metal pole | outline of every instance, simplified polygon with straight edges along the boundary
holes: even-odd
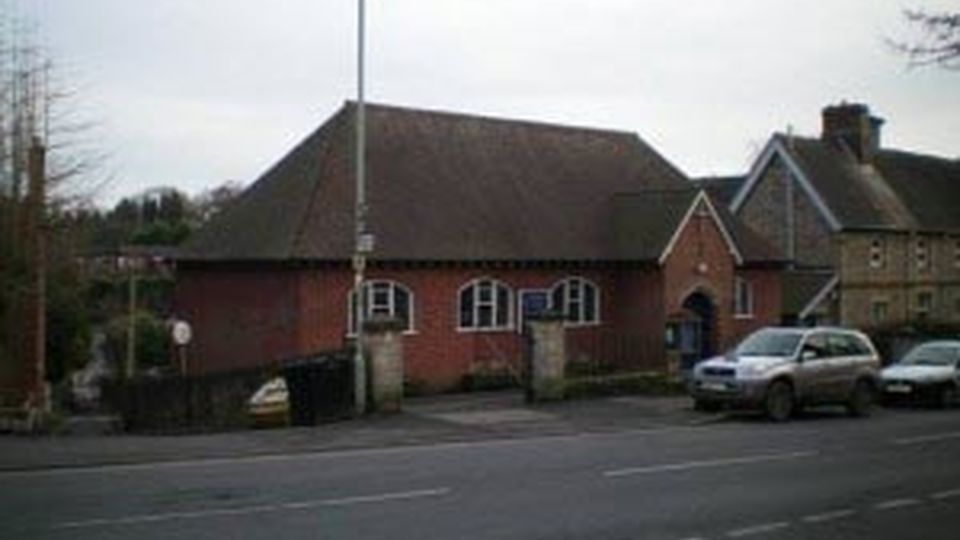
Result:
[[[363,326],[366,304],[363,292],[364,272],[366,262],[364,240],[366,232],[365,154],[365,126],[364,72],[365,0],[358,0],[357,83],[356,128],[356,156],[355,160],[356,174],[355,225],[355,251],[353,263],[354,271],[354,293],[356,297],[356,335],[354,365],[355,387],[355,410],[358,415],[364,414],[366,410],[366,373],[363,346]]]

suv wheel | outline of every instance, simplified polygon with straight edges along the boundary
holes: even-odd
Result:
[[[793,391],[791,385],[784,381],[779,380],[773,382],[768,389],[764,403],[764,411],[769,419],[775,422],[782,422],[788,420],[793,412],[795,406]]]
[[[858,417],[864,417],[869,416],[875,399],[873,386],[869,382],[861,380],[856,383],[849,397],[847,407],[851,415]]]

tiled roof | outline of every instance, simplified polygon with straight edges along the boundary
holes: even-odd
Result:
[[[649,191],[627,194],[620,194],[615,197],[615,229],[617,236],[617,255],[622,260],[655,260],[659,258],[690,208],[700,190],[688,188],[683,190]],[[781,262],[775,250],[770,244],[731,213],[723,204],[711,199],[712,204],[723,227],[728,233],[744,261],[749,263],[770,262]]]
[[[844,229],[880,229],[946,231],[960,231],[960,213],[956,210],[960,201],[960,161],[899,151],[885,150],[877,151],[872,165],[862,165],[845,146],[832,140],[778,136],[783,145]]]
[[[376,235],[375,260],[601,260],[614,258],[613,201],[614,193],[684,188],[689,185],[686,177],[634,134],[376,105],[368,106],[368,172],[369,230]],[[262,176],[241,197],[187,242],[180,258],[188,260],[347,260],[353,249],[354,180],[352,158],[355,106],[349,103]]]
[[[658,260],[699,191],[688,188],[679,190],[651,191],[627,194],[618,194],[614,201],[615,230],[617,238],[617,258],[624,260]]]
[[[725,202],[716,201],[713,205],[738,248],[745,262],[772,263],[784,262],[783,258],[775,247],[768,242],[763,236],[756,232],[731,213]]]
[[[745,180],[746,176],[717,176],[696,178],[691,180],[698,189],[706,189],[715,202],[724,206],[729,206]]]
[[[920,229],[938,231],[960,231],[960,159],[948,160],[942,158],[889,150],[880,152],[876,158],[876,167],[907,209],[911,212]]]
[[[831,281],[835,277],[831,271],[799,270],[783,272],[781,279],[781,310],[783,314],[796,316],[800,314]]]

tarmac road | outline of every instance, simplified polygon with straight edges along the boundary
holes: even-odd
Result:
[[[375,449],[84,468],[0,472],[0,538],[130,538],[569,539],[659,539],[670,540],[758,538],[793,539],[960,539],[960,411],[880,411],[871,419],[851,419],[840,413],[818,413],[781,426],[750,417],[709,425]]]

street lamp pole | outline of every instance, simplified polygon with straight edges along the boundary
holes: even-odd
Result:
[[[366,255],[372,248],[366,229],[367,208],[365,178],[365,150],[366,140],[364,80],[365,0],[358,0],[357,83],[356,128],[356,155],[355,159],[356,175],[355,219],[355,251],[353,259],[355,307],[355,317],[354,380],[355,412],[360,415],[366,412],[366,373],[363,340],[363,325],[367,300],[363,288]]]

